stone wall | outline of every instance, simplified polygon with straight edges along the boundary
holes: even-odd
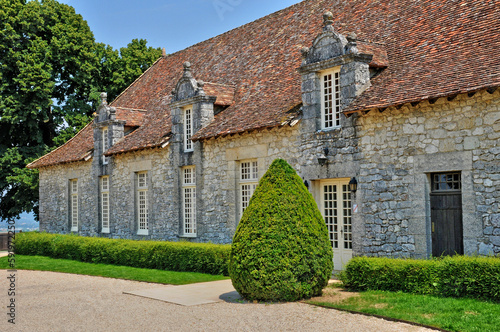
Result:
[[[430,190],[430,172],[460,171],[462,175],[464,242],[466,254],[500,254],[500,147],[500,92],[481,92],[472,97],[460,95],[450,102],[444,97],[431,104],[426,101],[414,106],[407,104],[399,109],[389,108],[383,112],[373,111],[361,116],[354,115],[342,120],[342,128],[318,131],[316,117],[308,115],[308,108],[303,108],[304,118],[296,125],[227,136],[195,143],[193,153],[183,154],[179,151],[182,142],[175,142],[163,149],[152,149],[113,156],[105,173],[110,175],[110,205],[111,221],[110,234],[99,234],[99,176],[103,175],[100,163],[85,162],[42,168],[40,174],[41,230],[62,233],[69,233],[69,179],[79,178],[80,235],[138,239],[179,240],[181,232],[181,166],[195,165],[197,170],[197,237],[187,240],[199,242],[230,243],[241,215],[239,204],[239,161],[256,158],[259,165],[258,175],[260,179],[274,159],[282,158],[288,161],[309,185],[318,202],[319,180],[358,177],[359,187],[355,200],[361,208],[360,213],[353,216],[353,251],[355,255],[421,257],[428,257],[431,253],[429,196]],[[146,236],[137,236],[135,174],[141,171],[148,171],[148,190],[150,234]],[[319,165],[317,157],[323,155],[325,146],[328,150],[326,166]],[[315,106],[309,104],[311,113]]]
[[[255,158],[258,162],[258,175],[260,179],[267,170],[272,161],[279,157],[288,161],[296,169],[300,168],[301,158],[298,158],[300,146],[298,139],[298,127],[284,126],[286,127],[259,131],[214,139],[203,142],[203,187],[200,193],[204,205],[199,216],[200,241],[210,241],[218,243],[230,243],[241,215],[239,204],[239,185],[238,187],[240,161]]]
[[[200,242],[231,243],[240,216],[238,183],[239,177],[239,161],[249,159],[257,159],[259,164],[258,174],[260,179],[275,158],[286,158],[295,168],[300,168],[298,133],[298,127],[287,126],[279,129],[264,130],[195,143],[195,154],[178,159],[179,152],[169,146],[163,149],[153,149],[116,155],[111,158],[104,174],[99,162],[76,163],[44,168],[40,171],[41,201],[41,230],[60,233],[69,233],[69,215],[68,180],[74,178],[79,178],[80,225],[79,234],[86,236],[99,236],[113,238],[166,240],[177,241],[181,238],[182,230],[181,218],[182,198],[180,188],[182,166],[196,165],[197,174],[197,237],[183,239],[189,241]],[[137,235],[136,196],[135,178],[136,172],[148,171],[148,183],[149,235]],[[110,175],[110,234],[100,232],[99,179],[102,175]]]
[[[110,204],[111,214],[110,237],[117,238],[142,239],[173,240],[178,240],[178,227],[179,223],[178,210],[178,198],[175,194],[174,186],[177,174],[170,164],[169,157],[170,153],[169,149],[153,149],[112,156],[112,173],[110,177]],[[147,171],[148,189],[148,205],[149,235],[137,235],[137,202],[136,173]]]
[[[366,231],[362,240],[362,255],[427,257],[431,254],[429,197],[430,189],[430,172],[462,171],[462,198],[465,254],[500,254],[500,190],[500,149],[498,144],[500,136],[500,92],[492,94],[485,91],[470,97],[465,93],[450,101],[442,97],[433,104],[425,101],[414,107],[408,104],[399,109],[391,107],[383,112],[372,111],[357,120],[357,129],[360,140],[359,148],[362,155],[360,159],[360,198]]]
[[[78,179],[79,224],[79,229],[82,234],[91,235],[95,235],[96,230],[93,226],[97,209],[97,196],[95,188],[98,182],[91,175],[91,162],[89,161],[42,168],[39,170],[40,192],[40,230],[55,233],[69,233],[71,228],[70,226],[69,197],[69,179]]]

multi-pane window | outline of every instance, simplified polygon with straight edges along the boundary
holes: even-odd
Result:
[[[342,216],[343,220],[343,235],[344,239],[343,243],[344,245],[344,249],[352,249],[352,205],[351,194],[348,183],[347,184],[342,185],[342,193],[343,197],[342,201],[343,207],[343,212]]]
[[[109,193],[110,189],[109,182],[109,176],[104,176],[100,178],[101,186],[101,224],[103,233],[110,233],[110,218],[109,197]]]
[[[352,249],[352,207],[351,194],[348,184],[328,184],[323,186],[323,213],[329,234],[330,241],[333,249],[337,249],[341,248],[346,249]]]
[[[255,159],[251,161],[242,161],[240,164],[240,203],[241,215],[243,215],[244,210],[248,207],[250,199],[252,196],[257,186],[258,182],[258,163]]]
[[[78,202],[78,180],[76,179],[71,179],[70,181],[69,179],[70,193],[70,215],[71,227],[71,231],[77,232],[78,230],[78,209],[79,211]]]
[[[148,196],[147,198],[148,191],[147,176],[147,172],[140,172],[136,173],[137,185],[137,211],[138,231],[138,235],[149,235],[148,218]]]
[[[432,174],[432,191],[457,191],[461,190],[461,172],[453,172],[451,173],[440,173]]]
[[[182,168],[182,194],[183,202],[182,200],[183,214],[183,236],[196,236],[196,181],[195,168],[196,167],[192,166]]]
[[[105,153],[109,148],[108,132],[108,128],[106,127],[102,129],[102,147],[103,151],[102,160],[104,165],[108,164],[108,157],[104,155],[104,151]]]
[[[184,109],[184,151],[192,151],[193,149],[193,143],[191,139],[193,132],[192,110],[192,108],[188,108]]]
[[[339,247],[339,235],[338,208],[337,185],[325,185],[323,189],[323,210],[325,222],[326,223],[329,234],[330,241],[333,248],[336,249]]]
[[[321,91],[322,103],[321,107],[322,113],[322,129],[326,129],[331,128],[338,127],[341,125],[340,121],[341,117],[340,102],[340,80],[338,71],[329,71],[331,72],[321,73],[321,81],[322,87]]]

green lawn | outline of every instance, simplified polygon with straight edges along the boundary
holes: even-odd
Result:
[[[318,299],[306,302],[325,306],[387,317],[432,326],[451,331],[500,331],[500,303],[486,302],[472,299],[456,298],[443,298],[431,296],[407,294],[399,292],[369,291],[360,293],[360,297],[352,297],[336,303],[330,302],[324,302]]]
[[[60,259],[56,259],[40,256],[33,256],[15,255],[15,268],[19,270],[32,270],[62,272],[67,273],[106,277],[166,284],[179,285],[228,279],[228,277],[223,276],[189,272],[178,272],[150,269],[144,269],[131,267],[100,264],[85,263],[72,260]],[[7,256],[0,258],[0,269],[11,269],[8,265]]]

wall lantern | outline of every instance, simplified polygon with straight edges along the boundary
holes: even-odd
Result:
[[[307,189],[309,189],[309,184],[307,180],[306,181],[305,179],[304,184]]]
[[[358,185],[357,181],[355,177],[352,177],[350,180],[349,184],[349,188],[351,192],[351,193],[355,194],[357,190],[357,185]]]
[[[317,158],[319,165],[322,166],[326,165],[326,164],[328,160],[327,156],[329,152],[329,150],[326,146],[323,150],[324,154],[323,154],[318,157]]]

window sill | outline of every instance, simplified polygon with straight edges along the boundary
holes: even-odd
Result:
[[[137,235],[147,236],[149,235],[149,231],[147,230],[139,230],[137,233]]]
[[[341,126],[337,126],[335,127],[323,128],[317,131],[317,133],[327,133],[341,130],[342,128]]]
[[[76,228],[72,227],[71,230],[71,232],[78,232],[78,228]]]
[[[101,233],[108,234],[110,233],[110,229],[104,229],[104,227],[101,231]]]
[[[184,234],[179,236],[181,238],[195,238],[198,236],[195,234]]]

